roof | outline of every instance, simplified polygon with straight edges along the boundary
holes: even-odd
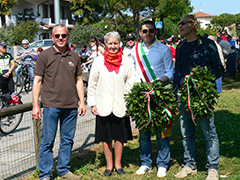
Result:
[[[194,13],[192,13],[193,16],[194,14],[196,18],[200,18],[209,17],[213,17],[213,15],[205,13],[201,11]]]

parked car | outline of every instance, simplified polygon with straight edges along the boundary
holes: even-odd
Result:
[[[52,39],[42,39],[44,40],[39,40],[29,44],[29,47],[31,47],[37,51],[38,48],[40,47],[44,48],[42,49],[44,50],[52,46],[53,42]]]

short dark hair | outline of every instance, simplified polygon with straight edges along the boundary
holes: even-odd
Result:
[[[153,21],[149,20],[144,20],[146,21],[142,22],[140,28],[141,26],[141,30],[142,30],[142,26],[148,24],[153,26],[154,28],[154,30],[156,30],[155,23]]]
[[[85,44],[81,47],[87,48],[87,45]]]
[[[37,51],[42,52],[43,50],[42,46],[41,48],[40,46],[37,50]]]

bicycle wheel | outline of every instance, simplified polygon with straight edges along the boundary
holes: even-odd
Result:
[[[0,132],[2,132],[4,134],[8,134],[12,132],[18,127],[21,122],[23,117],[23,113],[19,113],[19,114],[12,115],[4,118],[0,118]]]
[[[31,87],[30,76],[28,73],[27,77],[26,77],[24,82],[25,86],[24,87],[26,92],[28,92],[30,89]]]
[[[15,85],[16,83],[15,87],[15,91],[18,93],[16,94],[20,94],[22,91],[24,84],[24,77],[22,73],[20,73],[17,79]]]

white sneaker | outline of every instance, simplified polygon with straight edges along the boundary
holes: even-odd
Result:
[[[164,178],[167,174],[167,169],[163,167],[158,167],[157,177],[160,178]]]
[[[147,172],[148,172],[152,171],[152,167],[149,167],[145,165],[143,165],[136,171],[136,175],[142,175],[146,173]]]
[[[207,180],[218,180],[219,179],[218,175],[218,171],[215,169],[209,169],[208,171],[208,175],[206,179]]]

